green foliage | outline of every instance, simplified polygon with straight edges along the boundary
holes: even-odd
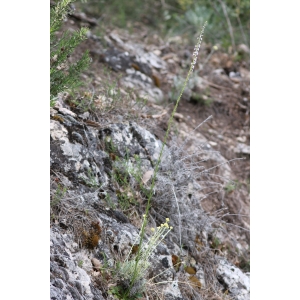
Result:
[[[228,193],[230,193],[239,188],[240,188],[241,184],[238,180],[233,180],[235,181],[231,181],[229,182],[225,185],[224,190]]]
[[[232,183],[228,183],[224,188],[224,190],[228,193],[229,193],[235,190],[235,185]]]
[[[217,249],[221,243],[220,240],[216,237],[214,237],[212,241],[211,246],[213,249]]]
[[[51,107],[54,103],[55,99],[59,93],[76,87],[80,84],[79,77],[82,71],[88,67],[90,63],[90,58],[87,50],[79,60],[74,63],[70,63],[69,58],[79,44],[86,39],[87,28],[83,28],[73,33],[68,32],[58,33],[62,25],[63,21],[70,12],[70,4],[76,0],[59,0],[56,4],[50,11],[50,100]]]
[[[166,34],[171,35],[180,35],[193,40],[195,35],[207,20],[209,24],[206,29],[207,34],[206,41],[215,44],[220,44],[226,49],[232,42],[229,32],[228,25],[221,2],[224,4],[229,19],[232,27],[235,44],[243,43],[249,45],[250,35],[250,0],[163,0],[129,0],[125,1],[113,0],[102,0],[98,1],[91,1],[89,6],[82,6],[82,9],[97,17],[101,16],[106,24],[109,23],[114,26],[126,27],[130,30],[134,30],[134,22],[141,22],[154,29],[162,31]]]
[[[239,267],[245,272],[250,272],[250,260],[246,258],[243,256],[241,256],[240,259]]]
[[[140,112],[147,102],[147,100],[136,96],[137,90],[126,88],[121,89],[118,82],[123,75],[119,74],[116,79],[114,74],[107,67],[103,66],[101,80],[97,86],[97,90],[102,92],[99,94],[93,90],[89,90],[91,85],[88,84],[89,80],[84,80],[84,87],[88,88],[83,92],[80,91],[72,94],[75,96],[69,101],[75,106],[82,111],[101,111],[102,114],[107,114],[111,115],[116,114],[123,114],[124,119],[132,121],[140,118]]]
[[[112,200],[111,199],[110,195],[109,194],[108,192],[107,194],[106,194],[104,199],[108,206],[113,209],[116,209],[116,207]]]
[[[117,286],[114,286],[110,288],[108,292],[109,295],[113,295],[117,297],[119,299],[121,299],[122,294],[122,290],[121,287]]]
[[[157,28],[161,22],[163,15],[163,11],[160,0],[128,0],[124,1],[116,0],[99,0],[91,1],[88,7],[81,6],[81,8],[88,12],[89,14],[97,17],[102,16],[104,22],[112,24],[113,26],[133,28],[133,23],[139,21],[145,22],[152,27]]]
[[[124,299],[134,299],[140,296],[144,289],[146,273],[151,264],[150,263],[150,258],[156,248],[173,228],[168,225],[169,219],[170,218],[166,218],[166,222],[162,224],[156,228],[151,228],[152,234],[147,242],[142,244],[141,241],[143,238],[143,231],[141,231],[138,238],[132,247],[130,254],[132,254],[134,248],[138,243],[138,256],[130,258],[130,255],[128,255],[124,262],[121,263],[118,270],[119,274],[122,279],[123,283],[128,286],[129,283],[131,283],[128,290],[124,294]],[[143,217],[145,222],[147,217],[144,213]]]
[[[105,150],[108,154],[112,154],[116,155],[118,152],[117,153],[117,148],[114,144],[110,137],[106,137],[104,143],[105,141]]]
[[[67,189],[67,187],[63,187],[63,186],[59,184],[55,193],[50,203],[52,207],[54,207],[58,205],[66,193]]]
[[[117,194],[119,205],[122,210],[126,210],[133,205],[137,205],[138,203],[136,199],[136,192],[134,188],[131,183],[131,178],[134,178],[137,182],[140,187],[141,184],[140,166],[134,167],[128,158],[123,160],[117,157],[113,163],[113,170],[112,177],[115,182],[119,185],[120,189],[117,190]]]
[[[53,220],[57,219],[58,211],[59,210],[61,201],[64,197],[67,191],[67,187],[61,186],[63,185],[58,184],[57,188],[54,194],[55,195],[52,195],[50,202],[50,216],[52,220]]]
[[[109,289],[108,294],[112,295],[121,300],[133,300],[138,299],[142,297],[142,295],[141,293],[137,293],[133,295],[129,296],[131,297],[129,299],[126,295],[126,292],[123,287],[119,286],[114,286]]]
[[[177,1],[180,6],[182,10],[186,10],[193,2],[193,0],[177,0]]]
[[[199,104],[199,105],[208,106],[208,107],[212,105],[213,99],[208,97],[207,95],[204,95],[196,93],[192,93],[191,97],[191,101],[192,101]]]
[[[93,173],[93,171],[89,168],[87,171],[87,177],[81,176],[80,178],[84,181],[86,185],[90,187],[95,188],[99,187],[99,184],[97,178]]]
[[[231,45],[231,40],[227,21],[221,4],[219,0],[212,1],[204,0],[194,0],[192,4],[186,6],[184,11],[172,13],[173,12],[168,12],[170,15],[166,23],[166,28],[170,34],[175,34],[186,35],[192,37],[196,34],[199,29],[203,24],[206,19],[209,24],[207,27],[207,41],[208,41],[214,44],[219,43],[226,49]],[[249,0],[222,0],[226,9],[226,11],[232,27],[234,39],[236,44],[241,43],[249,44],[250,12],[250,4]]]
[[[126,189],[124,192],[120,193],[117,194],[120,207],[122,210],[126,210],[133,206],[131,205],[136,205],[137,203],[134,198],[132,193],[130,191],[126,191]]]
[[[81,269],[83,265],[83,261],[81,260],[78,261],[78,265]]]

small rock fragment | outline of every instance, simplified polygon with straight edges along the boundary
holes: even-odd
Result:
[[[98,259],[94,258],[92,258],[91,261],[93,265],[95,270],[100,270],[101,268],[101,263]]]

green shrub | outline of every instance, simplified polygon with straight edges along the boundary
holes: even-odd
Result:
[[[213,1],[203,0],[196,0],[190,1],[178,0],[183,11],[172,12],[170,8],[166,13],[169,16],[165,23],[166,28],[171,35],[176,34],[185,35],[188,37],[192,37],[197,33],[198,29],[204,22],[204,20],[208,20],[209,25],[207,27],[207,41],[208,41],[214,44],[219,44],[226,49],[230,46],[241,43],[249,44],[250,34],[249,36],[250,18],[250,0],[217,0]],[[230,31],[232,31],[232,35],[231,37]]]
[[[206,19],[209,23],[206,29],[207,35],[206,41],[215,44],[219,44],[225,48],[243,43],[249,45],[250,35],[250,0],[146,0],[129,0],[125,1],[113,0],[91,0],[90,5],[80,6],[84,11],[96,17],[101,16],[103,23],[115,26],[126,27],[133,31],[135,22],[141,22],[145,24],[150,28],[154,29],[169,35],[180,35],[193,40],[199,29],[203,24]]]
[[[67,31],[59,34],[60,29],[63,21],[70,12],[70,4],[76,0],[60,0],[56,2],[55,6],[51,8],[50,13],[50,104],[53,105],[58,94],[59,93],[75,87],[79,85],[79,74],[88,67],[90,63],[90,58],[87,50],[78,61],[74,63],[70,63],[69,58],[79,44],[86,39],[87,28],[83,28],[73,33]]]
[[[145,232],[141,231],[139,236],[131,250],[129,254],[133,253],[133,249],[138,243],[138,254],[136,258],[132,259],[128,255],[124,262],[120,264],[119,269],[119,275],[122,279],[122,283],[128,291],[124,291],[123,299],[133,299],[142,294],[144,288],[147,271],[151,264],[150,259],[153,255],[153,253],[156,248],[163,240],[173,227],[168,225],[169,219],[170,218],[166,218],[166,222],[162,224],[156,228],[151,228],[152,234],[147,242],[142,244],[141,241]],[[143,217],[145,223],[147,217],[144,213]]]
[[[63,197],[65,196],[67,189],[68,188],[61,186],[63,185],[58,185],[57,189],[50,203],[52,208],[53,207],[54,207],[58,205]]]

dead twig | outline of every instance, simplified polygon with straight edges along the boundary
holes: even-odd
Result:
[[[221,0],[219,0],[217,1],[221,4],[222,8],[223,11],[228,25],[228,28],[231,39],[232,46],[235,53],[236,49],[235,42],[233,34],[233,29],[228,15],[225,3]]]

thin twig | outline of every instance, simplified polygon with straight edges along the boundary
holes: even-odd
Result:
[[[229,33],[231,38],[231,41],[234,52],[236,51],[236,49],[233,33],[233,29],[228,15],[225,3],[221,0],[218,0],[221,5],[227,22],[228,26]]]
[[[174,198],[175,198],[178,211],[179,225],[179,232],[180,248],[180,254],[182,254],[182,250],[181,235],[181,220],[180,211],[176,195],[173,184],[172,186],[173,194],[174,194]]]

